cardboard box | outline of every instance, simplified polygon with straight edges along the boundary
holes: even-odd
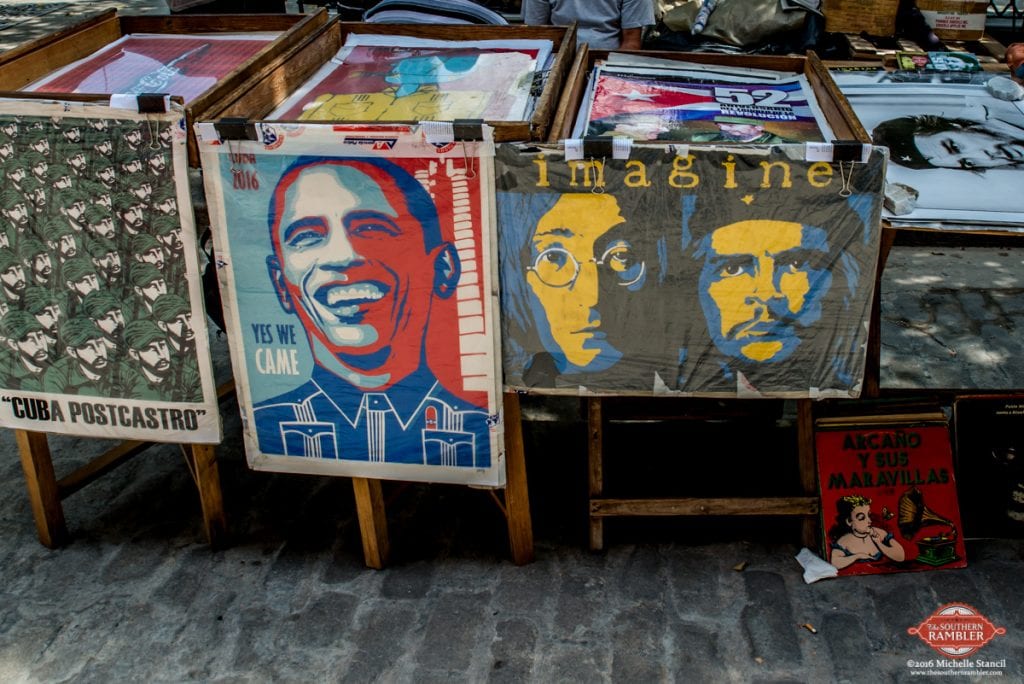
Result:
[[[830,32],[859,34],[863,32],[875,36],[894,36],[898,4],[898,0],[824,0],[823,7],[826,23],[826,31]]]
[[[984,33],[988,3],[971,0],[918,0],[918,7],[939,39],[964,41],[981,39]]]

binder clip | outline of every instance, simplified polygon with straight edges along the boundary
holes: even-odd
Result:
[[[589,185],[589,173],[592,168],[595,174],[594,184],[591,192],[595,194],[601,194],[605,192],[602,169],[608,158],[621,160],[629,158],[632,142],[631,138],[620,136],[611,137],[605,136],[587,136],[580,139],[563,139],[564,153],[566,162],[575,161],[590,160],[589,164],[584,168],[585,182]]]
[[[238,117],[225,117],[213,123],[213,127],[220,139],[224,141],[235,140],[244,140],[257,141],[259,138],[255,124],[244,118]]]
[[[849,140],[837,140],[830,142],[806,142],[806,161],[813,162],[821,161],[838,164],[842,186],[838,194],[842,197],[849,197],[852,193],[852,181],[854,165],[858,163],[866,163],[870,156],[873,145]]]
[[[463,150],[466,172],[466,178],[472,179],[477,177],[476,165],[469,158],[465,143],[470,142],[479,142],[484,140],[484,121],[480,119],[455,119],[451,121],[421,121],[420,125],[427,143],[438,146],[442,146],[457,142],[463,143]]]

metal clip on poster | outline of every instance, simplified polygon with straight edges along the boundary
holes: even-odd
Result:
[[[596,165],[602,164],[610,157],[617,160],[625,160],[629,158],[633,139],[622,136],[608,137],[604,136],[588,136],[581,139],[563,139],[564,155],[566,162],[588,159],[592,162],[583,170],[586,175],[593,167],[598,180],[604,176]],[[599,195],[605,191],[602,181],[596,180],[591,192]]]
[[[855,141],[838,140],[827,143],[811,142],[806,143],[806,162],[826,162],[838,164],[842,184],[839,194],[843,197],[849,197],[852,193],[852,185],[853,168],[856,163],[866,163],[870,157],[872,145]]]
[[[111,108],[116,108],[133,110],[143,114],[162,114],[170,111],[170,95],[166,93],[140,93],[138,94],[111,94],[109,104]],[[149,132],[149,149],[156,150],[160,148],[159,136],[159,123],[152,120],[148,115],[145,119]]]
[[[434,145],[444,145],[456,142],[462,142],[466,171],[466,177],[471,179],[477,177],[475,164],[471,163],[464,143],[471,142],[479,142],[484,140],[484,121],[480,119],[455,119],[449,122],[443,121],[421,121],[420,125],[427,142]]]
[[[633,139],[623,136],[608,137],[604,136],[588,136],[584,138],[570,139],[563,140],[564,152],[566,161],[582,160],[586,158],[593,159],[605,159],[609,157],[620,160],[628,159],[630,155]]]
[[[423,121],[419,122],[425,138],[428,143],[436,145],[442,145],[454,142],[472,142],[484,140],[483,129],[484,123],[482,119],[455,119],[451,121]]]
[[[255,123],[251,122],[247,119],[243,118],[225,117],[213,123],[214,130],[222,141],[237,140],[246,140],[255,141],[259,139]]]

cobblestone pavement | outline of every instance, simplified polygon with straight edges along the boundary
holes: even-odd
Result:
[[[233,544],[215,553],[203,544],[197,496],[177,446],[157,446],[64,501],[73,543],[54,552],[37,543],[12,434],[0,435],[6,457],[0,467],[0,682],[365,681],[888,682],[919,681],[918,667],[944,672],[937,653],[907,631],[946,602],[967,602],[1007,631],[972,658],[1000,662],[1001,681],[1024,681],[1024,626],[1021,540],[969,540],[967,569],[832,580],[806,585],[794,560],[796,529],[784,523],[677,521],[608,523],[608,551],[598,555],[585,551],[585,430],[572,401],[533,406],[525,430],[537,553],[536,563],[520,568],[509,563],[501,515],[483,492],[454,487],[415,485],[386,487],[393,554],[388,570],[364,568],[350,484],[342,479],[255,473],[244,465],[236,405],[224,405],[226,443],[217,451]],[[1024,387],[1021,342],[1024,276],[1020,249],[895,248],[883,281],[883,387]],[[725,471],[752,471],[788,449],[790,434],[749,435],[759,448],[659,441],[672,463],[662,474],[666,482],[707,483],[700,456],[710,452]],[[114,5],[137,11],[166,11],[160,0],[74,4],[70,11],[41,17],[0,32],[0,49],[53,29],[83,12]],[[71,471],[108,446],[98,440],[51,439],[58,475]],[[228,372],[224,340],[213,342],[221,378]],[[976,673],[945,681],[991,681],[994,677]]]
[[[66,500],[65,510],[74,541],[59,551],[45,550],[35,538],[19,465],[12,456],[0,465],[0,682],[226,681],[471,682],[836,681],[917,681],[907,661],[927,662],[940,656],[907,630],[948,602],[966,602],[1007,631],[973,657],[1004,661],[1001,681],[1024,681],[1024,616],[1021,612],[1023,541],[969,541],[967,569],[802,583],[794,530],[778,523],[715,526],[711,521],[609,524],[608,551],[595,555],[584,550],[583,456],[584,426],[573,421],[527,423],[526,433],[537,546],[537,562],[520,568],[509,562],[500,515],[482,491],[440,486],[387,487],[393,560],[383,572],[364,568],[348,480],[255,473],[246,468],[230,405],[226,441],[218,452],[233,545],[213,553],[202,543],[199,507],[187,470],[174,446],[156,447]],[[65,472],[89,455],[82,450],[99,445],[53,438],[58,472]],[[666,476],[683,477],[693,456]],[[13,440],[4,434],[4,444],[13,456]]]
[[[1024,357],[1024,242],[1021,247],[898,247],[893,249],[883,272],[882,295],[882,386],[894,389],[1006,389],[1024,388],[1024,365],[1018,361]]]

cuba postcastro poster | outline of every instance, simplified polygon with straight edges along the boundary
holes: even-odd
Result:
[[[394,479],[503,485],[505,472],[500,443],[495,257],[492,253],[493,142],[484,142],[428,143],[419,127],[347,127],[318,124],[258,124],[258,141],[219,140],[209,124],[197,125],[235,373],[240,393],[248,462],[256,469]]]
[[[0,163],[4,176],[0,199],[0,423],[5,427],[95,437],[190,443],[219,443],[221,431],[209,348],[191,203],[189,197],[182,106],[171,102],[168,113],[150,114],[100,104],[6,99],[0,105]]]
[[[595,158],[567,161],[562,150],[501,145],[496,158],[496,200],[499,225],[504,369],[506,385],[538,392],[800,397],[858,397],[863,381],[866,344],[879,247],[881,196],[885,158],[877,148],[862,162],[805,161],[805,145],[737,148],[633,147],[628,159]]]

